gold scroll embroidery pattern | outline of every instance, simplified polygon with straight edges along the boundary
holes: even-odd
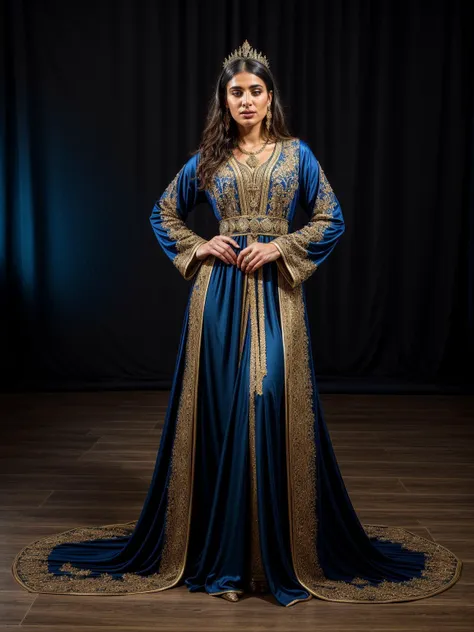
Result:
[[[236,160],[233,155],[217,169],[210,187],[210,194],[215,199],[218,211],[223,221],[228,219],[235,220],[236,216],[279,218],[286,219],[292,201],[298,186],[299,139],[278,141],[272,157],[253,171],[246,165]],[[263,227],[257,226],[265,231],[254,234],[285,234],[270,232]]]
[[[169,184],[158,202],[160,210],[162,226],[167,231],[170,238],[176,242],[176,248],[178,253],[173,260],[173,263],[187,281],[192,278],[201,264],[201,260],[195,259],[195,251],[207,241],[189,229],[179,215],[177,209],[177,183],[182,170],[180,170]]]
[[[283,145],[281,157],[273,171],[267,209],[267,215],[275,218],[279,217],[286,218],[288,214],[291,203],[298,188],[299,152],[299,143],[298,138],[290,141],[286,141]]]
[[[308,257],[308,247],[311,242],[319,242],[323,240],[326,231],[333,221],[334,210],[337,206],[337,200],[324,172],[319,165],[320,175],[320,181],[318,193],[310,220],[302,229],[276,238],[273,243],[277,246],[282,256],[277,262],[278,267],[289,283],[293,287],[307,279],[317,268],[317,264]]]
[[[364,525],[364,529],[369,537],[382,541],[398,543],[408,550],[424,553],[425,557],[425,566],[420,577],[415,577],[409,580],[398,582],[384,580],[377,584],[372,584],[364,578],[358,577],[349,582],[335,581],[327,579],[321,582],[316,581],[312,586],[312,590],[316,592],[318,597],[332,601],[368,603],[374,602],[385,603],[411,601],[428,597],[440,593],[452,586],[460,577],[462,564],[452,552],[439,544],[399,527],[390,527],[382,525]]]
[[[234,216],[238,214],[239,210],[238,199],[235,176],[233,171],[228,162],[224,162],[217,170],[212,179],[209,192],[215,201],[220,215],[223,218]]]
[[[261,217],[265,215],[267,206],[272,171],[280,156],[282,149],[282,142],[277,140],[272,156],[266,161],[253,170],[245,164],[237,160],[232,154],[230,158],[229,163],[233,168],[237,185],[240,207],[240,214],[244,216]],[[229,213],[227,216],[232,217]]]
[[[280,272],[278,278],[278,288],[284,353],[285,375],[286,436],[287,453],[290,540],[294,569],[299,582],[309,591],[311,583],[324,577],[318,561],[316,545],[317,538],[316,505],[316,454],[314,430],[313,395],[312,383],[309,368],[308,340],[304,311],[304,305],[301,286],[292,289]]]
[[[203,315],[208,286],[214,262],[214,257],[208,257],[200,268],[191,291],[184,371],[171,459],[171,472],[168,487],[168,501],[166,513],[165,538],[159,572],[146,575],[124,572],[117,581],[108,572],[93,577],[92,571],[84,570],[67,563],[60,569],[67,574],[59,576],[48,571],[48,557],[52,549],[59,544],[129,536],[133,531],[135,522],[124,525],[112,525],[93,528],[78,528],[44,538],[27,546],[18,553],[13,565],[13,573],[18,582],[30,591],[41,593],[94,595],[106,594],[111,595],[156,592],[173,587],[181,578],[185,564],[189,537],[194,473],[195,429],[197,410],[197,390]]]

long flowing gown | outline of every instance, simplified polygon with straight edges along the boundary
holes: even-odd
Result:
[[[264,581],[278,602],[285,606],[314,597],[339,602],[394,602],[415,600],[441,592],[454,584],[460,576],[461,563],[449,549],[402,528],[360,523],[345,488],[322,413],[315,379],[306,307],[304,283],[332,251],[345,229],[340,205],[308,143],[296,138],[278,141],[270,158],[254,170],[232,156],[219,167],[205,192],[198,189],[196,174],[199,152],[185,163],[155,204],[150,220],[159,243],[184,278],[191,281],[172,387],[153,477],[137,522],[93,528],[78,528],[42,539],[24,548],[17,556],[12,569],[17,580],[31,592],[106,595],[161,591],[185,582],[189,590],[217,595],[229,590],[246,591],[251,581]],[[233,236],[242,248],[255,241],[274,242],[282,257],[248,275],[212,256],[201,262],[194,254],[203,240],[184,223],[189,212],[203,200],[212,206],[221,234]],[[300,230],[290,231],[297,203],[308,213],[308,223]]]

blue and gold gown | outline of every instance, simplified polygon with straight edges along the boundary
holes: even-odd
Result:
[[[337,198],[310,147],[301,138],[278,141],[270,158],[254,170],[231,157],[219,167],[207,191],[198,190],[196,175],[198,152],[185,163],[155,204],[150,220],[159,243],[184,278],[191,282],[171,392],[152,481],[141,513],[136,523],[73,530],[39,540],[19,552],[13,567],[15,578],[30,591],[46,593],[111,595],[160,591],[184,583],[191,590],[217,595],[227,591],[246,591],[251,581],[264,581],[278,602],[286,607],[314,596],[329,601],[374,603],[408,601],[434,595],[452,586],[460,576],[461,562],[448,549],[402,528],[360,524],[345,488],[322,413],[315,378],[303,284],[332,251],[344,231],[344,221]],[[242,248],[255,241],[274,242],[282,256],[249,275],[213,257],[197,261],[195,251],[204,240],[184,224],[188,213],[203,200],[209,202],[219,223],[220,233],[234,237]],[[297,203],[307,212],[309,222],[300,230],[290,231]]]

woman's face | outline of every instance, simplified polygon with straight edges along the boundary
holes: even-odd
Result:
[[[266,85],[262,79],[256,75],[244,71],[236,74],[228,83],[226,90],[226,100],[230,114],[237,124],[245,128],[249,128],[259,124],[265,117],[267,113],[267,106],[271,103],[272,97],[272,92],[267,91]],[[248,113],[247,117],[243,113]]]

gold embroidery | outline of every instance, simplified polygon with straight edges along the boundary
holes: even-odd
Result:
[[[235,176],[233,171],[228,162],[224,162],[217,170],[212,180],[209,192],[216,202],[217,209],[221,217],[224,218],[237,215],[239,211],[238,199]]]
[[[237,161],[232,154],[228,160],[221,165],[216,172],[209,192],[216,202],[217,209],[222,219],[235,219],[238,214],[249,217],[257,216],[286,219],[292,201],[298,186],[299,139],[279,141],[270,159],[258,167],[253,175],[248,166]],[[255,234],[274,234],[270,232],[261,232]]]
[[[319,242],[323,240],[326,231],[334,222],[333,213],[338,204],[332,189],[320,165],[320,181],[318,193],[310,220],[302,229],[276,238],[273,242],[283,256],[276,261],[280,270],[292,287],[296,286],[306,280],[318,268],[317,263],[308,257],[308,247],[311,242]]]
[[[369,537],[382,541],[388,541],[401,544],[405,549],[425,553],[425,567],[421,573],[421,577],[399,582],[385,580],[377,584],[370,584],[365,578],[355,578],[350,582],[325,580],[321,582],[316,581],[312,586],[312,591],[320,598],[333,601],[368,603],[372,602],[383,603],[410,601],[428,597],[440,593],[452,586],[460,577],[462,564],[453,553],[444,547],[421,536],[416,535],[400,527],[390,527],[379,525],[364,525],[364,529]]]
[[[158,573],[143,575],[135,573],[123,573],[118,580],[106,572],[97,577],[68,564],[61,566],[67,574],[59,576],[48,572],[48,555],[57,544],[126,536],[131,534],[135,523],[94,528],[79,528],[44,538],[27,546],[19,552],[13,564],[13,573],[18,582],[32,592],[63,594],[114,594],[156,592],[172,587],[180,580],[185,567],[190,527],[194,472],[195,428],[197,409],[197,393],[203,314],[208,287],[214,263],[214,256],[203,261],[191,291],[184,369],[170,468],[171,472],[168,485],[168,500],[165,527],[165,539]]]
[[[318,560],[317,548],[316,473],[316,448],[314,432],[313,391],[310,369],[309,344],[301,285],[292,289],[283,276],[278,274],[280,312],[284,351],[285,377],[286,428],[290,536],[293,565],[298,581],[314,596],[331,601],[358,602],[389,602],[408,601],[430,596],[446,590],[458,580],[461,572],[461,561],[447,549],[420,536],[415,535],[404,529],[372,525],[363,526],[369,537],[399,543],[406,549],[425,553],[425,567],[420,578],[399,582],[383,581],[376,586],[361,578],[355,578],[349,582],[331,580],[325,577]]]
[[[177,184],[182,168],[168,186],[158,202],[160,210],[161,222],[164,229],[168,232],[170,239],[176,242],[176,248],[178,253],[173,260],[173,263],[186,280],[190,279],[194,276],[202,261],[195,258],[195,253],[199,246],[207,241],[188,228],[185,223],[180,217],[177,210]]]
[[[232,153],[229,163],[233,168],[237,184],[240,206],[240,214],[244,216],[249,216],[253,217],[266,215],[271,176],[272,171],[280,156],[282,149],[282,141],[277,141],[272,156],[266,161],[253,170],[245,164],[237,161]]]
[[[251,274],[249,281],[250,314],[251,324],[251,364],[250,371],[253,376],[254,392],[259,395],[263,395],[263,379],[267,373],[266,366],[266,345],[264,323],[263,284],[263,271],[260,267],[257,272],[257,279]],[[257,287],[255,287],[255,281],[257,281]]]
[[[244,216],[236,216],[222,220],[219,224],[219,228],[220,234],[227,235],[243,235],[247,234],[260,235],[283,235],[288,233],[288,220],[281,218],[275,218],[267,216],[260,217]]]
[[[175,436],[173,444],[170,480],[168,486],[168,499],[165,539],[159,573],[166,579],[168,588],[178,582],[183,572],[187,550],[190,526],[194,471],[195,427],[197,412],[197,397],[202,327],[205,302],[209,283],[215,259],[211,256],[204,260],[194,283],[190,301],[185,363]]]
[[[272,180],[268,202],[268,208],[267,213],[269,216],[287,218],[291,203],[298,188],[299,152],[299,140],[295,139],[284,143],[281,157],[272,174]]]
[[[70,564],[71,563],[67,563],[62,565],[59,569],[60,572],[66,573],[75,577],[88,576],[92,575],[92,571],[88,569],[81,569]]]
[[[324,578],[319,563],[316,546],[317,536],[316,509],[316,459],[312,384],[309,369],[308,338],[304,313],[304,305],[301,285],[293,290],[279,273],[278,284],[281,322],[284,352],[285,377],[286,427],[289,508],[290,520],[290,539],[295,573],[300,583],[308,590],[311,583],[317,579]]]

